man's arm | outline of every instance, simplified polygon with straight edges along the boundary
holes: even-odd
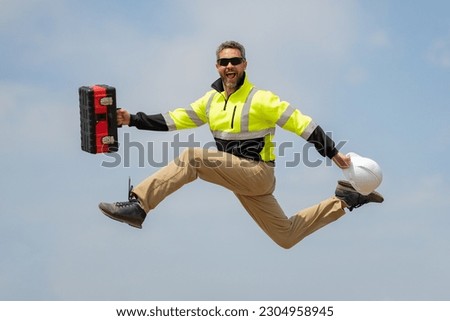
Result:
[[[347,156],[341,153],[336,149],[334,141],[327,135],[320,126],[316,126],[313,131],[307,139],[308,142],[314,144],[316,149],[322,156],[327,157],[333,160],[334,162],[339,168],[344,169],[349,167],[351,162],[350,157]]]
[[[122,108],[117,111],[117,125],[124,125],[133,126],[139,129],[159,131],[168,131],[169,129],[164,118],[162,114],[148,115],[144,114],[146,113],[139,112],[135,115],[130,114],[127,110]]]

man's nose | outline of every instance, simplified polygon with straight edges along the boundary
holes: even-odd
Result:
[[[230,60],[226,66],[226,68],[229,68],[233,66]]]

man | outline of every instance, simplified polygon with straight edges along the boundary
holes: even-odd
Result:
[[[334,143],[313,120],[268,91],[258,89],[249,81],[245,72],[247,65],[244,46],[234,41],[221,43],[216,52],[216,66],[220,78],[212,84],[212,90],[186,108],[179,108],[165,114],[147,115],[141,112],[132,116],[126,109],[120,109],[117,113],[117,121],[119,125],[127,125],[147,130],[166,131],[186,129],[208,124],[215,140],[218,150],[214,151],[198,148],[187,149],[176,159],[143,181],[133,189],[129,188],[129,202],[99,203],[100,210],[111,218],[141,229],[147,213],[154,208],[169,195],[184,185],[198,178],[225,187],[233,192],[247,211],[264,232],[282,247],[288,249],[310,234],[344,215],[346,208],[352,209],[370,202],[382,203],[383,199],[381,195],[375,192],[365,196],[355,191],[348,182],[339,181],[334,196],[327,199],[288,218],[279,205],[273,194],[275,188],[273,140],[276,125],[302,137],[307,141],[313,143],[320,154],[331,159],[340,168],[349,168],[351,159],[338,151]]]

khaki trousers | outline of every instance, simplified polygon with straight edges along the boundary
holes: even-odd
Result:
[[[188,183],[198,178],[224,187],[234,192],[237,197],[250,215],[265,233],[280,246],[287,249],[293,246],[310,234],[344,215],[343,203],[337,197],[332,197],[306,209],[300,211],[289,218],[285,214],[273,195],[275,184],[274,167],[269,164],[240,158],[228,153],[198,148],[188,148],[179,157],[143,181],[133,189],[133,193],[138,197],[146,212],[152,210],[169,195]]]

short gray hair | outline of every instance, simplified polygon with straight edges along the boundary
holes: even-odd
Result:
[[[230,48],[231,49],[236,49],[240,50],[242,57],[242,58],[246,59],[245,53],[245,49],[243,45],[236,41],[227,41],[220,44],[216,51],[216,58],[219,59],[219,55],[222,50]]]

